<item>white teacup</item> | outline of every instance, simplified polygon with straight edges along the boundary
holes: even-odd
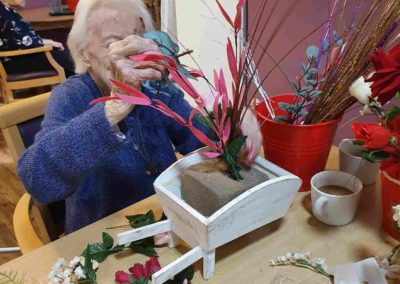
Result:
[[[343,139],[339,145],[339,167],[341,171],[346,172],[358,177],[362,181],[363,185],[369,185],[375,183],[378,175],[380,164],[378,163],[372,163],[362,158],[361,154],[363,147],[353,144],[354,139]]]
[[[360,179],[348,173],[339,171],[325,171],[314,175],[311,181],[311,188],[312,208],[314,216],[320,221],[326,224],[338,226],[347,224],[354,220],[357,209],[363,185]],[[339,195],[329,194],[320,190],[321,187],[328,186],[336,186],[343,187],[349,190],[351,193],[344,195]]]

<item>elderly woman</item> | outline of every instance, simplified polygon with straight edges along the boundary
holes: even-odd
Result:
[[[141,37],[143,33],[153,28],[150,16],[141,0],[81,0],[77,7],[74,23],[68,40],[68,44],[75,62],[77,75],[72,77],[54,89],[50,98],[41,130],[35,138],[35,143],[24,152],[18,163],[19,174],[28,192],[39,202],[47,203],[66,199],[66,233],[70,233],[101,218],[149,196],[154,193],[152,184],[157,176],[176,160],[173,145],[182,154],[188,153],[201,146],[186,128],[150,108],[133,107],[117,101],[110,101],[92,106],[89,103],[94,99],[111,94],[109,79],[115,76],[151,97],[156,96],[145,87],[140,85],[144,81],[161,79],[164,69],[154,63],[136,64],[128,59],[129,55],[138,54],[148,51],[158,51],[158,46],[152,41]],[[161,91],[169,95],[159,95],[158,98],[183,117],[188,118],[191,108],[185,100],[181,91],[171,86]]]

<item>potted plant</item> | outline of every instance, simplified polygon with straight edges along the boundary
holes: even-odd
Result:
[[[262,128],[265,157],[272,162],[297,175],[304,181],[301,190],[309,190],[311,177],[324,169],[338,124],[342,116],[356,101],[347,90],[358,77],[369,74],[372,66],[367,55],[377,46],[384,47],[392,41],[397,34],[393,31],[396,27],[400,14],[397,6],[392,3],[374,2],[374,8],[381,6],[382,9],[372,9],[370,13],[365,13],[357,23],[354,16],[351,23],[346,23],[346,27],[343,32],[337,32],[332,29],[333,15],[343,14],[345,9],[340,9],[335,0],[320,46],[311,45],[306,49],[307,63],[301,63],[302,74],[297,80],[289,82],[293,88],[293,94],[273,96],[266,100],[259,102],[256,108]],[[373,23],[372,19],[380,19]],[[265,81],[267,75],[261,82]]]

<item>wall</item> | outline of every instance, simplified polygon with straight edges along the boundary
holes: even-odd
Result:
[[[204,72],[209,79],[213,81],[213,68],[218,69],[222,67],[227,78],[227,80],[231,80],[226,58],[226,41],[227,37],[230,33],[220,12],[214,0],[175,0],[177,20],[177,34],[180,41],[188,48],[194,50],[193,56]],[[221,0],[220,2],[226,9],[229,14],[234,17],[236,9],[236,1],[228,0]],[[205,81],[200,81],[194,84],[203,92],[211,92]],[[187,56],[181,60],[186,64],[195,67],[193,60]]]

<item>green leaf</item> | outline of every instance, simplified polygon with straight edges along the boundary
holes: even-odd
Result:
[[[362,146],[365,144],[363,142],[359,140],[355,140],[354,142],[353,140],[353,145]]]
[[[289,118],[285,116],[275,116],[273,120],[276,122],[283,122],[287,123],[289,122]]]
[[[305,63],[301,63],[301,65],[300,65],[304,73],[306,73],[308,69],[308,68]]]
[[[86,278],[86,280],[90,280],[96,282],[96,277],[97,279],[96,273],[92,266],[92,259],[98,260],[94,258],[91,252],[91,249],[89,244],[82,255],[85,257],[85,264],[83,268]]]
[[[194,265],[191,265],[185,269],[177,274],[174,278],[173,280],[169,280],[165,283],[168,284],[183,284],[186,279],[188,283],[193,279],[195,270],[194,267]]]
[[[385,160],[389,158],[389,155],[383,151],[372,151],[370,152],[363,152],[362,154],[362,158],[365,159],[370,162],[380,162]]]
[[[400,108],[396,106],[393,106],[393,107],[387,115],[387,120],[390,121],[397,117],[399,114],[400,116]]]
[[[161,52],[165,55],[169,56],[174,57],[179,53],[179,47],[170,37],[167,33],[160,31],[155,31],[157,30],[153,31],[147,32],[142,36],[145,38],[150,39],[157,43],[159,47]]]
[[[313,98],[315,98],[319,96],[322,92],[321,90],[314,90],[310,93],[310,97]]]
[[[247,136],[239,135],[227,146],[227,150],[234,160],[235,161],[236,161],[241,149],[245,143],[247,138]]]
[[[168,219],[164,212],[163,212],[161,217],[159,221],[163,221]]]
[[[103,231],[102,237],[103,241],[103,245],[104,245],[107,250],[108,248],[108,250],[112,248],[114,244],[114,240],[113,239],[108,233],[104,232]]]
[[[293,81],[289,81],[291,85],[297,93],[298,91],[299,93],[300,88],[297,84],[297,83]]]
[[[400,91],[398,91],[395,96],[397,96],[395,97],[400,99]]]
[[[208,128],[210,128],[210,124],[208,120],[208,119],[201,115],[197,114],[196,113],[195,118],[199,123],[200,123]]]
[[[152,224],[155,222],[155,218],[152,209],[145,214],[140,214],[128,216],[126,216],[132,228],[137,228],[151,224]]]
[[[154,248],[154,239],[151,237],[144,239],[133,242],[129,245],[129,248],[133,250],[133,251],[137,253],[142,254],[149,257],[154,256],[158,256],[158,255]]]
[[[318,47],[314,45],[310,45],[309,47],[308,45],[306,52],[308,59],[310,59],[317,58],[319,53],[319,49]]]

